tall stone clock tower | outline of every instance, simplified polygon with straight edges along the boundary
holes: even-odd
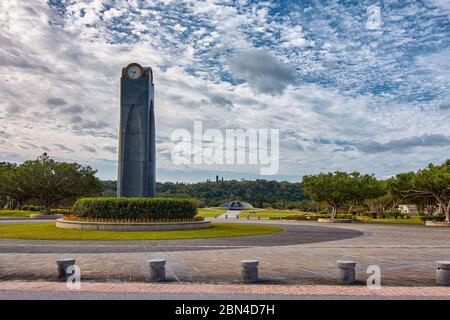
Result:
[[[156,151],[155,132],[154,97],[154,90],[152,69],[149,67],[143,67],[136,63],[132,63],[122,69],[121,85],[120,112],[119,147],[118,172],[118,197],[155,197],[155,176],[156,166],[155,155]]]

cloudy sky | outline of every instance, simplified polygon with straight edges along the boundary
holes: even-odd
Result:
[[[102,179],[116,179],[117,140],[119,105],[119,84],[121,68],[133,61],[153,68],[155,74],[157,142],[157,180],[197,181],[213,177],[216,173],[227,178],[256,178],[259,171],[258,166],[176,166],[169,160],[172,148],[171,133],[178,128],[192,129],[194,120],[202,120],[205,128],[280,128],[280,175],[265,178],[297,181],[302,175],[335,170],[357,170],[386,177],[401,171],[416,170],[431,162],[439,163],[450,157],[450,0],[394,1],[268,1],[264,2],[208,0],[204,1],[90,0],[78,1],[70,0],[0,0],[0,161],[21,161],[35,158],[44,151],[59,160],[72,160],[93,166]],[[381,25],[377,28],[367,27],[371,12],[368,8],[374,5],[381,9]]]

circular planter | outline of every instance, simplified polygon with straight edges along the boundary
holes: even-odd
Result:
[[[426,226],[433,227],[450,227],[450,223],[446,222],[430,221],[426,221],[425,224]]]
[[[72,221],[68,220],[58,219],[56,222],[56,227],[66,229],[89,230],[118,231],[161,231],[184,230],[205,229],[211,227],[210,221],[177,222],[151,223],[121,223],[99,222]]]
[[[41,214],[32,214],[31,213],[30,218],[35,219],[45,219],[54,220],[58,219],[63,218],[63,215],[61,214],[53,214],[49,215]]]
[[[331,219],[319,218],[318,221],[320,223],[350,223],[353,221],[350,219]]]

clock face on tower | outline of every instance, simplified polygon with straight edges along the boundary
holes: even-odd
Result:
[[[142,69],[139,65],[135,64],[131,65],[127,68],[126,73],[128,77],[129,78],[133,80],[140,78],[142,75]]]

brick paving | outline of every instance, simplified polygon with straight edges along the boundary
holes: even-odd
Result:
[[[450,287],[382,287],[378,289],[372,289],[362,286],[310,285],[262,285],[198,284],[174,284],[152,283],[82,283],[80,289],[68,289],[65,283],[51,282],[24,282],[12,281],[10,282],[0,282],[0,292],[15,291],[40,292],[95,292],[100,293],[104,292],[113,293],[163,293],[186,294],[190,293],[201,294],[232,294],[265,295],[308,296],[338,296],[393,297],[450,297]]]
[[[260,276],[262,285],[288,285],[336,285],[337,260],[346,259],[357,260],[357,284],[364,284],[367,278],[366,267],[375,264],[381,267],[382,286],[435,286],[435,260],[450,260],[450,230],[443,228],[431,228],[423,226],[356,224],[334,225],[329,228],[341,228],[362,231],[363,235],[355,238],[317,243],[310,243],[280,246],[255,246],[232,249],[144,252],[96,253],[39,253],[34,254],[16,253],[0,253],[0,280],[54,281],[56,274],[55,261],[62,258],[75,257],[81,270],[83,280],[87,282],[146,282],[148,274],[148,260],[154,258],[165,258],[167,262],[167,278],[169,282],[225,284],[238,284],[240,280],[240,260],[254,258],[260,260]],[[258,221],[258,223],[283,224],[287,223],[299,225],[320,226],[314,222],[288,222]],[[210,240],[204,239],[205,245]]]

